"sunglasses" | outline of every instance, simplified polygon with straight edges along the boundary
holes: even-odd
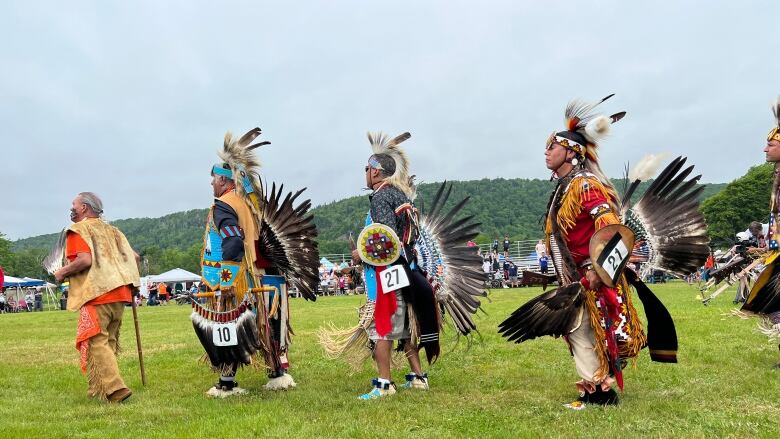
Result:
[[[555,132],[553,132],[548,138],[545,147],[545,151],[548,151],[554,149],[557,144],[555,142]]]

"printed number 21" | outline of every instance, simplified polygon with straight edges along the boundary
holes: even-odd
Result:
[[[619,266],[623,259],[623,257],[618,248],[614,248],[612,252],[613,254],[608,257],[607,261],[611,266],[613,270],[617,270]],[[617,257],[614,256],[616,255]]]

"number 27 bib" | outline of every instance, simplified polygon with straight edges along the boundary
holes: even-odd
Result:
[[[401,264],[388,267],[379,273],[378,272],[383,292],[387,293],[398,290],[410,285],[409,279],[403,266]]]

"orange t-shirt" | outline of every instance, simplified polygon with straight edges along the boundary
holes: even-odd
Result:
[[[129,286],[123,285],[108,292],[88,302],[87,305],[96,305],[120,302],[125,302],[130,303],[132,299],[132,294]],[[78,253],[86,253],[91,254],[90,248],[86,242],[77,233],[69,232],[66,239],[66,257],[71,261],[75,260]]]

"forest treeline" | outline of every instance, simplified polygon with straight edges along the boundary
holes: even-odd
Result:
[[[452,182],[452,192],[446,207],[451,207],[465,197],[471,197],[461,214],[473,216],[481,225],[477,242],[486,243],[497,237],[507,235],[513,240],[539,239],[542,232],[540,221],[545,211],[553,183],[544,179],[513,179],[488,179]],[[207,209],[196,209],[153,218],[136,218],[116,220],[112,223],[125,233],[132,246],[143,256],[145,273],[158,273],[177,267],[198,273],[204,226]],[[712,233],[716,243],[726,242],[731,230],[745,230],[744,218],[761,219],[768,202],[768,186],[771,182],[771,169],[764,165],[753,168],[743,177],[730,184],[712,184],[707,186],[702,194],[704,212],[713,228]],[[348,239],[350,232],[356,236],[362,228],[368,208],[367,194],[348,198],[314,207],[311,212],[319,232],[320,254],[346,253],[350,250]],[[45,276],[39,264],[59,234],[53,233],[10,242],[0,235],[0,263],[9,274],[41,278]],[[423,213],[441,183],[419,184],[416,205]],[[624,184],[624,180],[616,178],[613,182],[620,192]],[[639,196],[650,183],[644,182],[635,196]],[[731,212],[747,205],[751,207],[748,211]],[[733,197],[740,197],[740,203],[733,203]],[[755,194],[749,190],[756,186]],[[750,198],[749,204],[744,197]]]

